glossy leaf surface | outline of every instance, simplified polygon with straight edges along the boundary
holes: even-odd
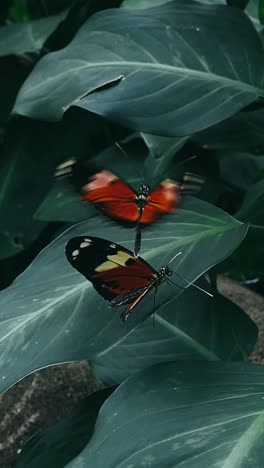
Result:
[[[68,263],[64,253],[64,247],[69,238],[80,235],[105,237],[132,249],[134,242],[134,230],[123,229],[100,217],[91,220],[72,227],[43,250],[23,274],[7,289],[0,294],[0,328],[1,358],[0,381],[2,391],[21,378],[39,368],[53,364],[90,358],[104,354],[121,341],[145,318],[153,312],[153,291],[146,295],[124,326],[120,321],[120,310],[110,309],[107,302],[95,291],[91,284]],[[189,281],[193,281],[210,267],[230,254],[240,243],[247,231],[247,226],[240,223],[217,208],[195,199],[185,199],[178,211],[143,233],[142,256],[155,268],[166,265],[175,254],[181,251],[182,255],[171,265],[176,273],[179,273]],[[159,287],[155,300],[155,310],[170,308],[171,300],[181,293],[187,283],[175,276],[178,287],[165,282]]]
[[[60,51],[46,56],[39,62],[19,93],[14,112],[36,118],[51,120],[59,119],[70,106],[75,105],[120,122],[128,127],[151,133],[167,136],[187,135],[208,127],[226,118],[263,95],[263,71],[261,64],[264,59],[263,47],[257,34],[246,15],[238,9],[223,6],[212,6],[189,1],[176,0],[154,8],[138,10],[128,9],[113,9],[96,14],[85,23],[69,46]],[[208,33],[213,30],[214,34],[208,39]]]
[[[251,364],[238,364],[183,362],[176,362],[153,367],[134,376],[121,385],[107,401],[99,414],[94,434],[88,445],[78,457],[66,466],[69,468],[85,468],[89,466],[100,468],[107,465],[108,468],[121,468],[147,466],[154,468],[167,466],[174,467],[183,466],[187,468],[212,468],[217,466],[223,468],[261,468],[263,459],[264,413],[264,367]]]

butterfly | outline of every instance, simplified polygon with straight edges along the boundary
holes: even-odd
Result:
[[[87,169],[81,162],[69,161],[64,163],[57,168],[56,176],[71,175],[77,180],[77,184],[81,186],[82,200],[90,203],[101,211],[110,218],[125,224],[136,226],[136,234],[134,248],[134,256],[136,257],[140,254],[142,228],[157,221],[163,215],[173,212],[179,205],[181,199],[182,191],[187,187],[170,179],[163,180],[154,190],[151,190],[149,185],[142,183],[137,191],[115,174],[108,170],[102,170],[92,175],[87,175],[86,184],[83,179],[86,177]],[[184,179],[190,188],[190,182],[196,183],[196,187],[204,181],[198,175],[194,181],[194,176],[190,174],[186,174]]]
[[[71,265],[92,283],[97,292],[106,300],[110,302],[111,307],[127,306],[121,316],[121,322],[126,321],[135,307],[144,297],[147,293],[153,289],[157,289],[167,276],[171,276],[173,273],[167,265],[157,271],[150,266],[147,262],[140,257],[135,258],[132,252],[124,247],[111,241],[96,237],[88,236],[78,236],[70,239],[66,245],[65,250],[66,256]]]

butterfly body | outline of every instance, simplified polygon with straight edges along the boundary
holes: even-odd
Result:
[[[150,192],[150,186],[145,184],[142,184],[139,188],[139,189],[136,195],[136,203],[138,207],[138,220],[140,223],[140,219],[143,213],[145,205],[147,204]]]
[[[125,305],[129,305],[122,314],[120,319],[123,321],[127,319],[134,308],[151,289],[156,288],[163,282],[167,275],[169,276],[173,273],[167,266],[162,268],[158,271],[154,270],[151,266],[140,257],[135,258],[132,252],[119,244],[96,237],[88,236],[83,237],[77,237],[70,239],[66,246],[66,255],[71,265],[90,281],[101,296],[110,303],[110,307],[119,307]]]

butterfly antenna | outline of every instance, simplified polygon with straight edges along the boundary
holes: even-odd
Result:
[[[184,281],[190,286],[194,287],[204,293],[211,297],[213,297],[213,294],[212,294],[206,290],[193,283],[189,281],[178,273],[173,270],[172,271]],[[180,286],[176,284],[170,279],[169,279],[175,286],[179,287]]]
[[[129,157],[122,147],[118,144],[120,143],[115,142],[115,144],[117,147],[128,160],[129,160]],[[139,171],[135,168],[134,169],[135,171],[141,180],[144,185],[145,182],[142,176]]]

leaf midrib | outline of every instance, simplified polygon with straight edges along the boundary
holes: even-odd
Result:
[[[30,94],[32,94],[32,90],[35,90],[44,84],[47,85],[47,82],[56,80],[65,75],[73,74],[85,69],[108,67],[119,67],[119,73],[122,68],[129,68],[133,67],[147,70],[152,69],[166,72],[167,73],[182,75],[191,75],[195,78],[200,79],[200,81],[210,81],[209,78],[213,81],[224,83],[228,86],[253,94],[261,96],[264,96],[264,91],[262,88],[251,85],[242,81],[233,80],[224,76],[215,74],[181,67],[177,67],[169,65],[152,63],[138,62],[133,61],[129,62],[120,61],[116,62],[99,62],[95,64],[88,63],[84,66],[69,69],[59,74],[54,75],[50,77],[46,77],[45,80],[34,85],[32,84],[30,88]],[[96,88],[101,86],[99,82],[95,87],[91,87],[91,90],[96,90]],[[108,81],[112,82],[112,78]],[[90,93],[89,89],[86,93]]]

